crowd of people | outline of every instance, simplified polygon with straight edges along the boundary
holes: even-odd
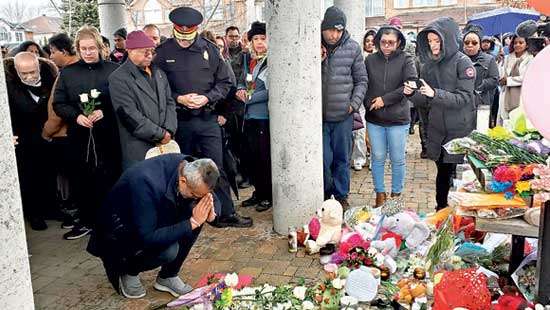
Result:
[[[46,219],[61,219],[67,241],[92,234],[87,251],[102,259],[109,279],[120,293],[129,298],[140,298],[146,294],[138,276],[140,272],[162,266],[154,287],[177,296],[191,290],[177,275],[204,222],[217,227],[251,227],[253,219],[237,214],[231,194],[241,188],[254,187],[253,196],[242,202],[242,207],[262,212],[272,208],[272,188],[270,149],[268,40],[265,23],[254,22],[245,34],[233,25],[217,36],[209,31],[198,32],[203,16],[191,7],[180,7],[168,15],[173,24],[172,37],[164,38],[155,24],[128,33],[124,28],[113,33],[114,49],[110,50],[108,39],[101,36],[96,28],[84,25],[73,39],[63,33],[51,37],[45,49],[30,40],[7,54],[4,63],[24,211],[32,229],[47,229]],[[389,197],[383,180],[387,157],[391,163],[391,197],[400,197],[405,186],[407,141],[418,119],[422,148],[421,157],[433,160],[437,167],[436,192],[437,210],[445,207],[456,164],[463,162],[463,156],[448,154],[442,146],[452,139],[468,135],[477,125],[477,110],[484,105],[491,108],[490,126],[506,123],[510,112],[519,107],[522,80],[533,54],[529,45],[533,24],[523,24],[515,34],[505,35],[501,44],[496,37],[484,37],[482,27],[470,25],[462,31],[452,18],[438,18],[417,34],[403,33],[400,19],[392,18],[387,25],[366,31],[362,44],[353,40],[346,28],[346,15],[335,6],[326,10],[321,26],[323,174],[325,199],[333,197],[348,209],[351,169],[371,168],[376,198],[372,205],[381,206]],[[169,154],[146,160],[152,150],[177,154]]]

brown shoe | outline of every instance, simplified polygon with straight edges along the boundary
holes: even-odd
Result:
[[[348,210],[350,207],[349,203],[346,198],[342,198],[344,199],[337,199],[337,200],[342,206],[342,208],[344,212]]]
[[[385,202],[387,197],[386,193],[376,193],[376,197],[375,208],[381,207],[384,202]]]

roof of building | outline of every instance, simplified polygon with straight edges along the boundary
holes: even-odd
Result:
[[[21,30],[27,30],[22,24],[18,24],[10,22],[3,18],[0,18],[0,22],[4,23],[5,24],[11,28],[11,29],[16,30],[16,29]]]
[[[51,17],[43,15],[29,20],[21,24],[23,26],[27,29],[32,31],[36,34],[49,33],[57,33],[61,31],[62,19],[57,17]]]

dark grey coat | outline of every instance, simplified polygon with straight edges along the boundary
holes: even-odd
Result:
[[[177,126],[175,106],[168,81],[164,72],[152,65],[153,77],[156,83],[155,90],[133,62],[129,60],[109,76],[109,87],[113,106],[117,116],[122,154],[123,169],[126,169],[135,163],[144,160],[147,151],[163,139],[166,130],[174,137]]]
[[[476,96],[476,105],[482,104],[485,105],[491,105],[493,101],[496,89],[497,89],[499,77],[499,70],[495,58],[491,55],[480,51],[477,55],[470,57],[476,70],[475,94]]]
[[[336,47],[330,52],[322,63],[322,92],[323,114],[323,121],[328,122],[339,122],[344,120],[348,117],[350,105],[354,112],[358,112],[364,98],[367,88],[368,79],[363,60],[362,50],[358,43],[351,39],[349,33],[345,30],[340,41]]]
[[[406,39],[402,33],[396,28],[392,26],[382,26],[378,32],[374,40],[378,51],[368,56],[365,61],[365,64],[369,78],[368,87],[364,102],[366,110],[365,118],[367,122],[373,123],[380,126],[387,126],[404,125],[410,123],[410,109],[408,99],[403,95],[404,82],[417,79],[417,73],[413,57],[404,52],[406,43]],[[399,33],[399,39],[401,43],[397,50],[386,59],[380,48],[380,42],[383,30],[388,28],[392,28]],[[370,111],[373,98],[381,97],[384,102],[384,106],[380,109]]]
[[[428,98],[416,91],[411,99],[417,107],[430,107],[428,129],[427,154],[430,159],[437,161],[441,158],[446,163],[463,163],[463,155],[449,155],[441,146],[453,139],[467,136],[474,129],[475,105],[474,91],[475,79],[475,70],[469,57],[459,51],[459,27],[452,19],[446,17],[437,19],[420,32],[417,39],[422,65],[420,75],[435,91],[435,98]],[[442,48],[439,59],[434,59],[427,40],[427,36],[430,31],[440,35]]]

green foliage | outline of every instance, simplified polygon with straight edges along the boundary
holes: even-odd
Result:
[[[62,0],[61,9],[63,13],[62,17],[63,21],[62,28],[69,36],[73,37],[80,27],[87,25],[93,26],[99,29],[98,2],[97,0]]]

